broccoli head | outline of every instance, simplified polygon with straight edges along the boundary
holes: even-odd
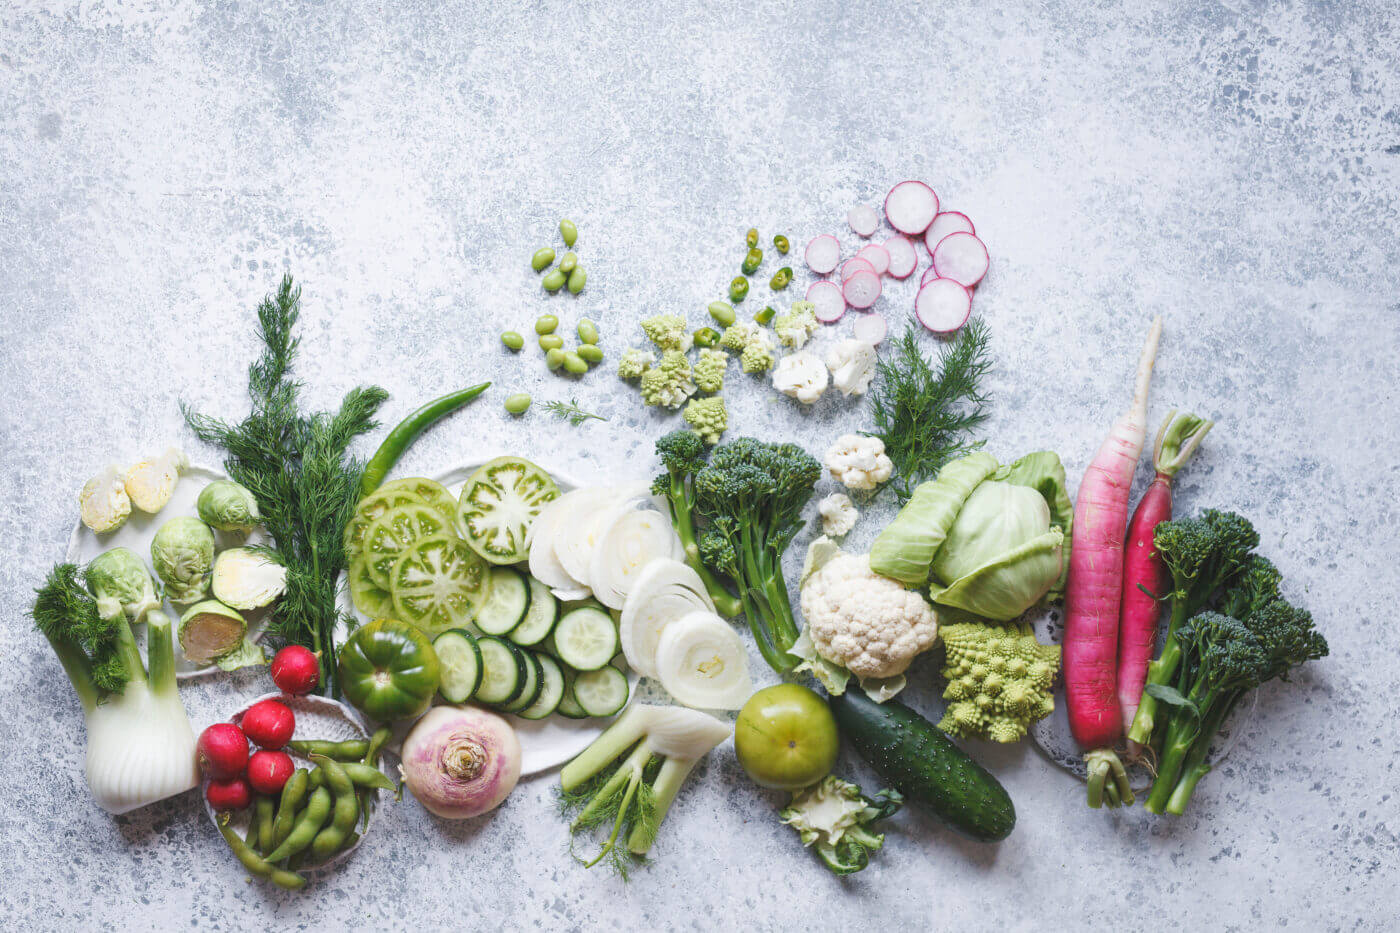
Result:
[[[947,652],[942,674],[948,684],[943,695],[949,702],[939,728],[955,736],[983,738],[1005,743],[1018,741],[1026,735],[1029,724],[1046,717],[1054,710],[1052,686],[1060,664],[1060,646],[1040,645],[1028,629],[973,623],[957,623],[941,627],[940,632]]]

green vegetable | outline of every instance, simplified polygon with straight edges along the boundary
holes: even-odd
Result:
[[[765,326],[772,322],[776,314],[776,309],[770,306],[766,306],[754,314],[754,320],[757,324]]]
[[[340,653],[339,672],[347,700],[376,722],[390,722],[415,717],[427,708],[438,688],[440,672],[438,660],[427,635],[409,624],[391,619],[377,619],[360,627],[349,638]]]
[[[762,263],[763,255],[763,251],[755,246],[751,246],[746,255],[741,265],[741,271],[745,276],[753,274],[759,267]]]
[[[530,526],[545,505],[559,496],[558,487],[547,472],[530,461],[519,457],[503,456],[492,459],[476,469],[468,479],[459,497],[457,513],[457,524],[473,551],[492,564],[509,564],[521,561],[529,557],[525,542]]]
[[[212,588],[215,599],[235,609],[247,611],[264,608],[276,600],[286,589],[287,569],[263,548],[235,547],[220,552],[215,559],[212,575]]]
[[[688,351],[692,344],[692,338],[688,331],[685,320],[677,314],[659,314],[642,321],[640,325],[646,337],[650,340],[662,351]]]
[[[877,366],[878,383],[871,392],[874,431],[868,433],[882,440],[898,474],[892,485],[900,502],[906,502],[917,484],[937,473],[948,462],[980,446],[969,442],[965,436],[985,421],[987,399],[983,384],[992,367],[988,346],[988,329],[982,317],[973,318],[951,343],[941,349],[936,373],[920,349],[919,328],[910,327]]]
[[[586,285],[587,277],[586,271],[581,267],[577,267],[568,275],[568,289],[570,293],[576,295],[580,293]]]
[[[196,504],[197,513],[200,519],[215,530],[248,534],[261,520],[256,498],[248,489],[238,483],[227,480],[216,480],[207,485],[199,494]]]
[[[791,267],[782,267],[770,278],[770,289],[777,291],[786,289],[791,282],[793,277],[793,272]]]
[[[599,338],[599,332],[597,327],[590,319],[584,318],[579,321],[577,328],[577,334],[580,340],[584,344],[597,345]]]
[[[728,327],[721,336],[720,346],[740,353],[740,363],[742,371],[746,373],[761,373],[771,369],[776,361],[774,340],[766,330],[756,324],[749,322],[739,322]]]
[[[256,850],[260,853],[270,852],[273,847],[273,820],[275,809],[275,802],[269,796],[260,796],[256,799],[252,828],[249,833],[255,837]]]
[[[225,813],[220,815],[217,821],[222,835],[229,846],[245,869],[255,876],[268,879],[280,887],[290,890],[298,890],[305,887],[307,881],[301,875],[279,868],[253,851],[245,841],[239,838],[228,825],[229,815]]]
[[[490,595],[489,570],[481,555],[474,550],[478,543],[465,541],[453,533],[417,538],[399,556],[391,571],[389,587],[397,619],[414,625],[431,636],[468,624]]]
[[[799,834],[804,846],[814,847],[823,862],[834,874],[845,875],[860,871],[869,865],[870,855],[883,847],[884,835],[871,831],[871,824],[890,817],[902,807],[903,797],[898,791],[882,790],[871,799],[864,796],[859,787],[832,775],[828,775],[817,784],[793,794],[787,807],[780,812],[781,822],[794,828]]]
[[[879,704],[858,691],[848,691],[828,699],[843,736],[866,762],[909,801],[919,804],[959,833],[977,841],[994,842],[1008,837],[1015,825],[1015,807],[1001,784],[924,718],[894,699]]]
[[[513,331],[507,331],[502,333],[501,338],[503,344],[509,349],[513,351],[518,351],[524,347],[524,337],[517,332]]]
[[[794,303],[786,314],[778,315],[773,322],[773,328],[780,342],[785,346],[796,348],[802,348],[807,341],[821,327],[815,316],[815,305],[808,301],[799,301]]]
[[[563,338],[556,334],[546,334],[538,337],[537,342],[541,349],[547,351],[555,349],[562,349],[564,342]]]
[[[727,428],[727,411],[723,397],[718,396],[690,400],[684,411],[684,419],[706,444],[713,445],[718,443],[720,437]]]
[[[563,366],[566,371],[572,374],[581,375],[587,372],[589,367],[586,361],[575,351],[570,351],[565,353]]]
[[[693,334],[693,342],[695,346],[702,347],[714,347],[719,341],[720,337],[720,333],[713,328],[709,327],[703,327],[696,330]]]
[[[644,404],[676,408],[683,404],[696,390],[692,377],[691,365],[683,350],[666,350],[658,363],[645,371],[640,378],[640,388]]]
[[[735,303],[742,302],[747,295],[749,290],[749,283],[746,277],[740,276],[734,278],[731,282],[728,288],[728,294],[731,301]]]
[[[756,247],[759,237],[759,231],[755,228],[751,228],[747,231],[746,238],[746,245],[750,248]]]
[[[142,560],[133,552],[126,548],[114,548],[103,553],[89,563],[84,571],[84,579],[88,589],[96,597],[98,613],[106,621],[122,615],[131,624],[141,624],[149,612],[160,609],[161,601],[156,593],[153,581]]]
[[[559,321],[557,316],[552,314],[546,314],[539,317],[534,324],[534,329],[538,336],[553,334],[558,326]]]
[[[1060,460],[1053,452],[1035,452],[1003,467],[981,450],[946,465],[935,480],[921,484],[893,522],[877,537],[870,551],[870,567],[877,573],[915,586],[931,585],[930,600],[996,621],[1011,621],[1047,596],[1054,598],[1063,594],[1073,513]]]
[[[563,366],[565,357],[565,352],[560,348],[553,348],[546,351],[545,361],[550,370],[557,370]]]
[[[557,291],[564,286],[567,280],[566,274],[558,269],[554,269],[545,275],[542,280],[542,285],[544,289],[552,293]]]
[[[789,240],[784,236],[780,234],[774,236],[772,241],[777,252],[781,255],[786,255],[790,248]]]
[[[604,353],[600,348],[592,344],[584,343],[577,347],[574,352],[586,362],[591,365],[599,363],[604,359]]]
[[[618,377],[626,381],[638,381],[642,376],[656,361],[655,355],[651,352],[638,349],[627,349],[619,360],[618,371]]]
[[[351,761],[363,758],[369,750],[369,741],[362,739],[354,739],[335,742],[326,740],[293,740],[288,743],[287,748],[309,758],[313,754],[333,758],[342,762]]]
[[[536,251],[533,255],[531,261],[532,270],[540,272],[552,264],[555,258],[555,251],[551,248],[545,247]]]
[[[735,323],[736,315],[733,306],[726,302],[717,301],[708,304],[708,312],[717,324],[723,327],[729,327]]]
[[[410,414],[388,433],[376,452],[366,465],[359,483],[359,496],[366,496],[378,488],[394,465],[411,444],[426,430],[441,419],[463,407],[490,387],[491,382],[484,382],[440,397],[424,405]]]
[[[576,225],[570,220],[566,218],[560,220],[558,229],[563,240],[566,246],[571,248],[577,240],[578,232]]]
[[[710,394],[719,393],[723,387],[729,355],[723,350],[706,348],[700,351],[698,360],[693,367],[693,378],[698,390]]]
[[[532,399],[528,393],[516,393],[507,397],[504,402],[504,407],[507,412],[513,415],[520,415],[526,412],[530,406]]]
[[[308,769],[298,767],[282,789],[276,814],[273,821],[273,845],[263,850],[265,853],[273,850],[290,835],[297,814],[303,802],[311,791]]]
[[[739,598],[729,593],[700,558],[695,519],[694,475],[705,465],[705,445],[697,433],[690,430],[676,430],[657,440],[656,451],[667,471],[656,477],[652,487],[653,494],[666,497],[672,521],[686,554],[686,561],[701,578],[712,601],[721,615],[731,618],[740,614],[744,607]]]
[[[983,738],[1004,743],[1016,742],[1025,737],[1029,724],[1045,718],[1053,711],[1053,683],[1060,664],[1060,646],[1038,644],[1028,626],[995,626],[974,622],[943,625],[939,631],[947,656],[941,673],[947,683],[943,696],[950,701],[937,727],[958,738]]]
[[[354,786],[341,763],[321,756],[314,756],[310,759],[325,773],[326,784],[333,796],[333,803],[330,823],[319,831],[312,842],[310,850],[313,858],[318,861],[325,860],[343,847],[359,818],[358,801]]]
[[[246,621],[240,613],[217,600],[205,600],[189,608],[181,617],[179,629],[179,639],[185,657],[194,664],[209,664],[237,649],[243,642],[247,629]]]
[[[275,863],[296,855],[307,849],[312,843],[330,815],[332,803],[332,795],[325,786],[317,786],[312,792],[305,807],[297,817],[289,834],[273,851],[267,854],[267,861]],[[318,768],[316,772],[324,775],[324,771]]]
[[[209,592],[209,573],[212,569],[215,544],[212,530],[196,517],[184,516],[167,521],[156,533],[151,542],[152,563],[157,576],[164,583],[167,597],[174,603],[190,603],[198,600]]]
[[[565,253],[559,264],[559,270],[567,274],[572,273],[578,264],[578,257],[574,252],[570,251]]]

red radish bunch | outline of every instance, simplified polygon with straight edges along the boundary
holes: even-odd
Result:
[[[249,758],[249,744],[245,733],[234,723],[216,723],[206,728],[201,734],[196,745],[199,766],[202,772],[213,779],[222,781],[238,777],[243,773]]]
[[[254,790],[267,795],[279,794],[287,781],[294,774],[295,767],[291,758],[286,752],[263,749],[254,753],[249,760],[247,768],[247,780]]]
[[[271,677],[278,688],[288,695],[297,696],[308,694],[318,686],[320,678],[319,664],[316,655],[308,649],[299,645],[289,645],[279,650],[270,666]]]
[[[241,724],[242,730],[249,740],[264,749],[275,750],[281,749],[290,741],[295,730],[295,715],[289,707],[277,700],[267,699],[256,703],[244,713]]]
[[[251,804],[251,789],[249,783],[242,775],[227,779],[210,781],[206,790],[206,798],[215,811],[242,810]]]

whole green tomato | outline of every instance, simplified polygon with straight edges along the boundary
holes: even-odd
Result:
[[[738,760],[754,782],[765,787],[788,790],[798,790],[810,786],[828,774],[835,763],[839,748],[839,738],[835,719],[827,705],[812,689],[796,684],[780,684],[755,692],[743,706],[736,722],[734,741]]]
[[[440,664],[430,639],[416,627],[393,619],[377,619],[362,626],[352,634],[340,651],[338,668],[340,683],[349,702],[371,719],[380,722],[390,722],[417,716],[427,709],[439,686]]]

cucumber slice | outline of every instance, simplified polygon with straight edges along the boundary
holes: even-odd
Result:
[[[464,486],[457,506],[457,521],[468,544],[487,561],[497,565],[513,564],[526,559],[528,552],[525,542],[530,526],[545,504],[559,496],[559,490],[547,472],[529,461],[514,457],[498,457],[484,464],[475,471]]]
[[[604,667],[619,650],[619,642],[616,624],[608,613],[592,607],[582,607],[566,613],[556,624],[553,634],[553,642],[559,658],[568,666],[578,671],[592,671]]]
[[[515,713],[527,708],[537,700],[543,687],[543,675],[542,666],[533,653],[517,648],[524,657],[526,662],[526,674],[520,694],[516,697],[499,706],[500,712]]]
[[[507,702],[519,694],[526,676],[525,654],[499,636],[484,635],[476,640],[482,657],[483,677],[474,694],[474,699],[484,703],[496,704]]]
[[[420,477],[410,477],[391,481],[382,485],[372,495],[388,494],[392,496],[398,494],[411,494],[440,513],[450,522],[455,521],[456,507],[456,500],[446,487],[433,480]]]
[[[351,561],[347,567],[347,579],[350,596],[356,608],[370,618],[392,618],[395,612],[391,594],[378,586],[368,574],[365,561],[362,556]]]
[[[441,675],[439,692],[448,703],[461,704],[471,699],[481,682],[483,674],[482,654],[474,635],[459,629],[451,629],[439,635],[432,643],[439,661]]]
[[[363,547],[363,538],[370,524],[392,508],[412,504],[426,504],[422,497],[407,487],[391,488],[382,487],[359,501],[353,514],[346,524],[343,535],[344,547],[347,563],[360,555]]]
[[[577,675],[570,671],[566,676],[565,691],[556,711],[559,715],[571,719],[585,719],[589,716],[578,703],[574,696],[573,689],[573,682]]]
[[[547,585],[532,577],[526,577],[529,591],[529,603],[523,617],[509,633],[508,638],[517,645],[526,646],[535,646],[546,640],[554,629],[558,618],[559,604]]]
[[[385,590],[392,590],[390,577],[397,560],[413,542],[422,538],[455,534],[453,527],[434,509],[422,503],[413,503],[389,509],[371,523],[364,535],[363,552],[368,574],[377,586]]]
[[[390,587],[397,619],[414,625],[430,636],[467,625],[477,610],[489,598],[491,582],[487,564],[456,536],[439,535],[416,540],[406,548],[394,565]]]
[[[529,720],[544,719],[555,711],[560,705],[565,693],[565,681],[563,671],[557,661],[547,655],[537,653],[532,656],[541,669],[541,691],[535,702],[518,713],[520,717]]]
[[[475,620],[475,626],[484,633],[494,635],[505,635],[517,627],[526,615],[531,598],[530,590],[522,573],[509,567],[492,567],[490,571],[491,586],[489,598],[478,609]]]
[[[626,676],[615,667],[606,666],[599,669],[578,673],[573,685],[573,695],[579,707],[590,716],[613,716],[626,705],[629,694],[629,687]]]

